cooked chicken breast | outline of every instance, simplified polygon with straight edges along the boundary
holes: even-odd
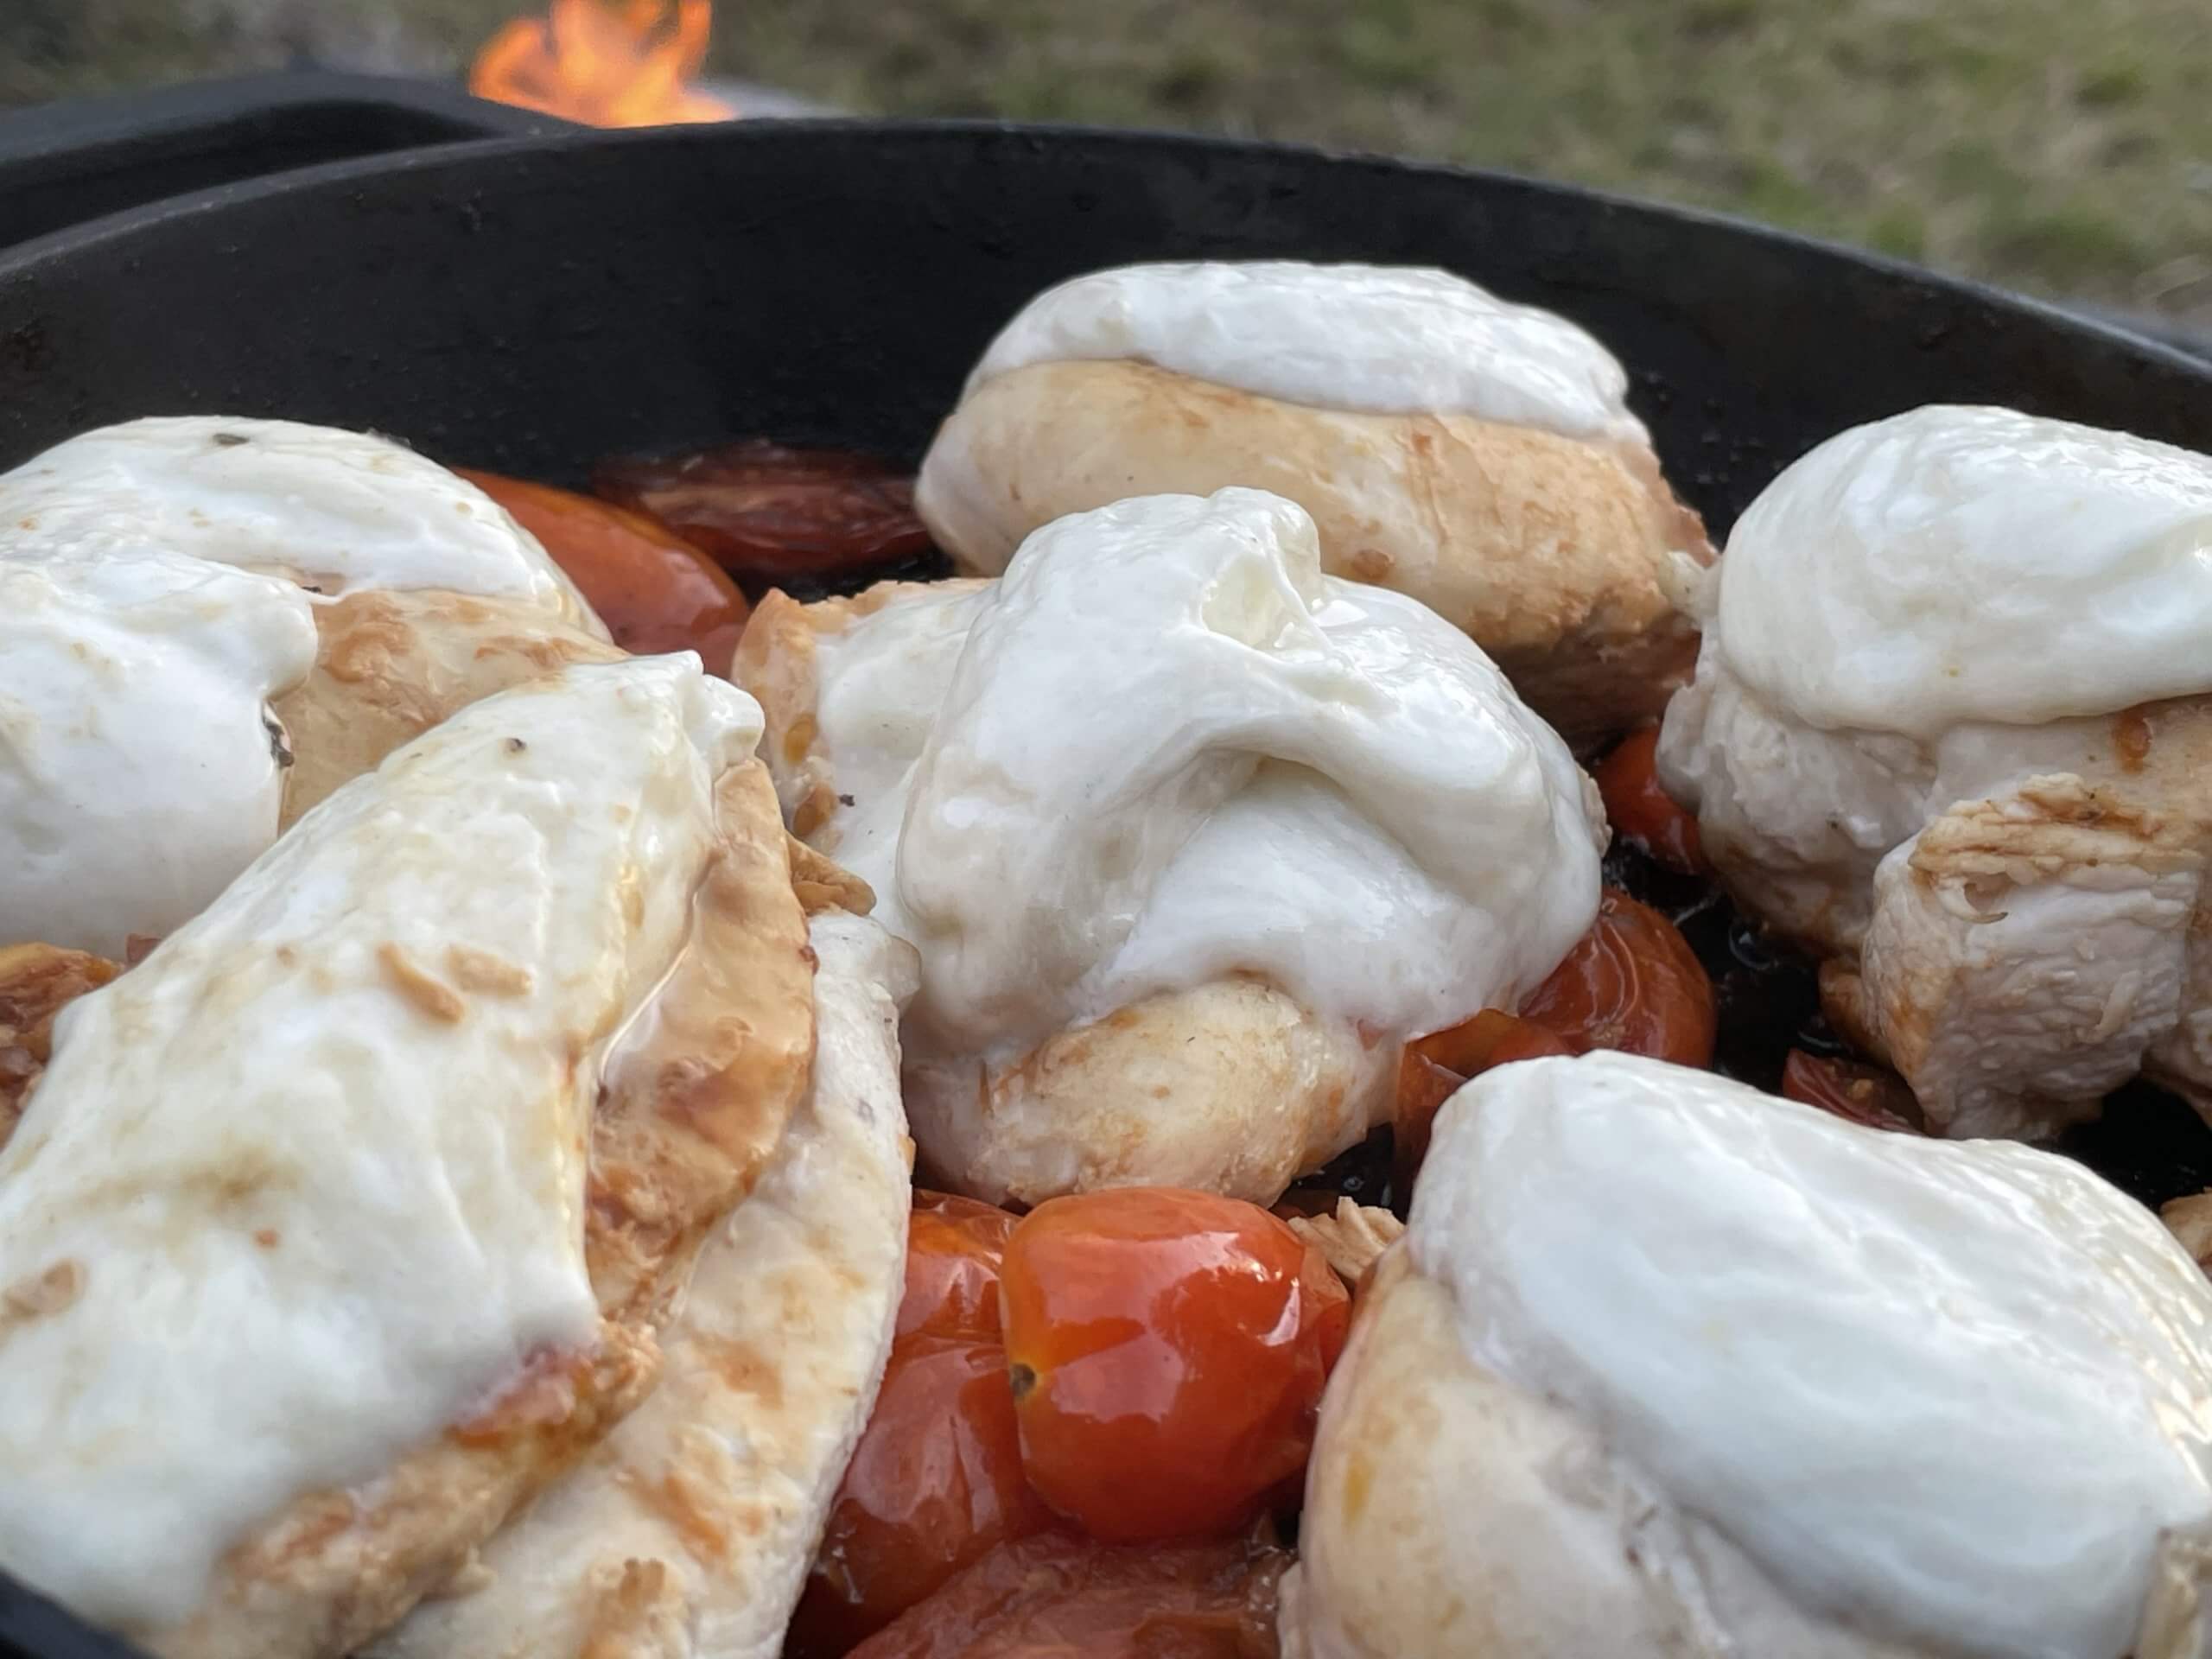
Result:
[[[507,600],[439,590],[365,591],[315,607],[319,645],[313,670],[272,706],[290,741],[293,760],[284,791],[282,827],[287,829],[340,785],[375,767],[388,754],[484,696],[574,664],[620,661],[625,653],[594,632]]]
[[[1131,496],[1249,486],[1297,501],[1318,524],[1325,570],[1412,594],[1474,637],[1536,710],[1580,747],[1656,714],[1693,664],[1696,637],[1662,586],[1669,556],[1711,560],[1701,523],[1667,487],[1644,428],[1626,408],[1626,372],[1595,339],[1557,315],[1508,302],[1440,270],[1259,263],[1137,265],[1096,272],[1052,289],[1019,313],[989,347],[923,462],[915,499],[934,537],[966,571],[996,575],[1027,534],[1056,518]]]
[[[1669,708],[1657,753],[1663,781],[1698,817],[1705,849],[1737,898],[1768,923],[1832,957],[1822,982],[1831,1017],[1910,1081],[1933,1126],[1954,1135],[2039,1135],[2095,1111],[2108,1090],[2144,1071],[2212,1106],[2212,958],[2198,943],[2202,862],[2212,842],[2212,460],[2162,444],[1999,410],[1936,407],[1846,432],[1787,469],[1738,523],[1719,569],[1694,597],[1707,634],[1695,681]]]
[[[472,700],[570,664],[619,658],[602,626],[539,544],[475,486],[384,438],[296,423],[215,417],[140,420],[84,434],[0,476],[0,690],[14,720],[0,785],[0,941],[39,940],[120,957],[131,936],[164,936],[195,914],[310,806]]]
[[[577,668],[474,705],[333,796],[137,968],[60,1011],[47,1068],[0,1162],[0,1566],[164,1656],[344,1656],[442,1584],[529,1495],[590,1450],[649,1389],[661,1357],[656,1344],[700,1247],[762,1174],[806,1085],[814,1039],[812,963],[769,781],[753,760],[758,708],[683,657]]]
[[[831,910],[813,918],[818,1037],[810,1088],[753,1193],[709,1238],[663,1346],[660,1381],[651,1396],[580,1465],[481,1548],[477,1562],[370,1650],[376,1659],[774,1659],[839,1481],[880,1382],[903,1280],[911,1154],[899,1094],[897,1023],[917,979],[912,950],[866,919]]]
[[[1926,1659],[2033,1654],[2056,1659],[2178,1659],[2203,1651],[2212,1477],[2202,1403],[2212,1384],[2212,1285],[2151,1214],[2069,1160],[1999,1141],[1955,1144],[1866,1128],[1704,1073],[1605,1054],[1510,1065],[1476,1080],[1445,1108],[1404,1240],[1383,1258],[1325,1398],[1281,1628],[1290,1659],[1431,1659],[1437,1655],[1544,1654],[1553,1659]]]
[[[1192,1185],[1270,1202],[1291,1179],[1359,1139],[1386,1106],[1402,1040],[1516,997],[1548,975],[1593,918],[1604,830],[1592,786],[1475,645],[1415,601],[1322,575],[1313,522],[1289,501],[1235,489],[1210,497],[1150,497],[1063,520],[1033,537],[1001,582],[880,587],[858,600],[804,607],[773,594],[757,610],[733,673],[764,702],[769,760],[796,832],[868,880],[887,926],[919,948],[922,985],[904,1027],[907,1105],[927,1178],[993,1201],[1147,1181]]]

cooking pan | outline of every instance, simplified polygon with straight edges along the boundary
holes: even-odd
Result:
[[[385,431],[444,461],[573,483],[601,455],[759,434],[918,456],[985,341],[1037,289],[1078,270],[1144,258],[1287,257],[1438,264],[1586,324],[1631,367],[1635,404],[1674,480],[1719,533],[1784,463],[1840,428],[1929,401],[1996,402],[2212,449],[2212,365],[2027,302],[1757,227],[1510,177],[1230,141],[993,125],[757,121],[688,129],[524,137],[337,163],[137,209],[22,245],[0,260],[0,466],[90,426],[144,414],[198,411],[278,416]],[[2069,1147],[2152,1201],[2212,1181],[2212,1137],[2176,1102],[2144,1095]],[[0,1581],[0,1654],[89,1659],[121,1652]],[[1738,930],[1698,938],[1718,976],[1759,948]],[[1789,1008],[1777,1006],[1773,1041],[1788,1043]]]

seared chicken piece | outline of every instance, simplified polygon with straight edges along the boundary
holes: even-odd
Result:
[[[1709,1075],[1621,1055],[1508,1065],[1470,1084],[1444,1109],[1404,1241],[1383,1258],[1325,1401],[1281,1627],[1289,1659],[1430,1659],[1438,1655],[1543,1655],[1554,1659],[1927,1659],[2030,1654],[2067,1659],[2185,1659],[2210,1637],[2202,1602],[2212,1560],[2212,1458],[2203,1414],[2212,1393],[2212,1283],[2149,1213],[2072,1161],[2003,1141],[1955,1144],[1869,1129]]]
[[[750,1198],[709,1238],[663,1346],[660,1382],[645,1402],[567,1476],[481,1548],[478,1562],[369,1651],[378,1659],[671,1659],[675,1656],[774,1659],[835,1492],[880,1382],[903,1279],[911,1153],[898,1087],[899,1008],[915,987],[913,951],[869,921],[834,910],[812,920],[818,1035],[811,1086]]]
[[[475,704],[338,793],[135,969],[62,1012],[48,1067],[0,1160],[0,1566],[168,1659],[348,1655],[453,1574],[517,1507],[602,1439],[652,1386],[665,1325],[700,1248],[766,1170],[806,1085],[814,1040],[812,963],[750,700],[680,657],[578,668]]]
[[[378,765],[385,756],[480,698],[571,664],[620,661],[625,654],[595,633],[504,600],[436,590],[362,592],[315,608],[320,645],[313,671],[273,705],[291,744],[294,760],[285,791],[282,823],[286,829],[341,785]]]
[[[2040,1135],[2097,1110],[2103,1095],[2141,1072],[2212,1107],[2212,961],[2200,916],[2203,861],[2212,842],[2212,460],[2161,444],[1996,409],[1924,409],[1841,435],[1786,470],[1738,524],[1721,567],[1694,597],[1707,634],[1696,680],[1669,708],[1657,753],[1662,779],[1698,815],[1705,849],[1737,898],[1770,925],[1829,956],[1822,991],[1832,1018],[1911,1083],[1934,1128],[1954,1135]]]
[[[78,997],[111,981],[122,969],[121,964],[86,953],[34,943],[0,948],[0,1149],[5,1149],[31,1091],[51,1055],[54,1022],[60,1011]]]
[[[757,610],[733,673],[764,702],[769,760],[795,831],[868,881],[886,925],[919,948],[922,985],[904,1029],[907,1105],[928,1179],[994,1202],[1133,1183],[1181,1184],[1270,1202],[1293,1178],[1359,1139],[1387,1105],[1401,1043],[1538,984],[1592,922],[1604,830],[1592,786],[1476,646],[1413,600],[1321,575],[1312,520],[1279,497],[1232,489],[1210,498],[1154,497],[1065,519],[1033,537],[1001,582],[889,587],[809,607],[773,594]]]
[[[192,416],[137,421],[81,435],[0,477],[0,677],[15,725],[0,771],[0,941],[36,939],[120,957],[130,935],[161,937],[195,914],[280,833],[337,786],[474,699],[569,664],[620,657],[577,592],[535,541],[474,486],[385,439],[289,423]]]
[[[996,575],[1027,535],[1055,518],[1130,496],[1250,486],[1298,502],[1318,524],[1325,570],[1419,598],[1484,646],[1532,707],[1579,747],[1656,715],[1692,667],[1696,636],[1667,597],[1662,578],[1670,555],[1711,561],[1702,524],[1665,484],[1645,429],[1626,407],[1626,373],[1599,341],[1557,315],[1504,302],[1459,277],[1435,270],[1259,262],[1128,266],[1072,279],[1034,299],[993,341],[924,461],[915,501],[937,540],[966,571]]]

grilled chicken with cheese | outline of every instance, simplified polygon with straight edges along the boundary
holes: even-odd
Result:
[[[1464,1088],[1443,1110],[1403,1238],[1377,1267],[1324,1404],[1281,1622],[1287,1659],[1434,1659],[1437,1655],[1543,1655],[1548,1659],[2187,1659],[2205,1650],[2212,1527],[2212,1285],[2152,1214],[2071,1160],[2000,1141],[1957,1144],[1864,1128],[1705,1073],[1622,1055],[1506,1065]]]
[[[924,460],[915,503],[936,539],[968,573],[997,575],[1027,536],[1058,517],[1135,496],[1251,486],[1296,501],[1317,523],[1325,570],[1409,594],[1472,636],[1540,715],[1580,747],[1657,713],[1693,664],[1696,636],[1668,600],[1662,580],[1670,556],[1712,557],[1700,522],[1665,483],[1646,430],[1627,407],[1625,370],[1596,339],[1558,315],[1509,302],[1440,270],[1265,261],[1132,265],[1080,276],[1032,300],[993,340]]]
[[[1830,957],[1821,983],[1830,1017],[1910,1081],[1934,1127],[1955,1135],[2041,1135],[2097,1110],[2102,1096],[2140,1072],[2212,1109],[2212,909],[2203,888],[2212,821],[2212,459],[2167,445],[2000,409],[1937,406],[1844,432],[1786,469],[1735,526],[1726,557],[1694,598],[1706,639],[1695,680],[1669,709],[1657,753],[1662,779],[1698,815],[1704,848],[1734,895],[1762,919]]]
[[[885,1012],[907,972],[864,922],[822,917],[811,948],[749,699],[681,657],[577,667],[471,706],[327,800],[137,967],[62,1008],[0,1176],[0,1566],[164,1656],[351,1654],[454,1577],[520,1506],[603,1444],[637,1405],[696,1370],[685,1340],[772,1341],[772,1319],[726,1288],[734,1249],[792,1279],[835,1272],[856,1300],[779,1359],[832,1390],[799,1422],[709,1402],[695,1414],[699,1435],[757,1430],[757,1510],[783,1513],[775,1548],[803,1561],[842,1453],[872,1395],[897,1282],[905,1209],[886,1197],[902,1166]],[[824,1261],[793,1196],[842,1173],[871,1184]],[[816,1077],[816,949],[837,965],[829,1054]],[[798,1569],[779,1560],[732,1568],[764,1609]],[[692,1337],[673,1327],[700,1264]],[[745,1218],[756,1182],[770,1208]]]
[[[337,786],[474,699],[570,664],[620,658],[582,597],[535,540],[478,489],[393,442],[374,436],[284,422],[198,416],[140,420],[84,434],[0,476],[0,685],[15,723],[0,768],[0,937],[122,955],[130,936],[161,937],[194,914],[286,828]]]
[[[1324,575],[1313,521],[1294,503],[1254,490],[1146,498],[1063,519],[1031,537],[998,582],[881,586],[856,599],[804,606],[773,594],[757,610],[733,673],[765,706],[768,757],[796,833],[870,883],[884,924],[920,951],[920,988],[904,1027],[907,1106],[929,1179],[995,1201],[1140,1182],[1192,1186],[1271,1202],[1292,1179],[1360,1139],[1388,1109],[1402,1041],[1488,1006],[1510,1006],[1551,971],[1594,918],[1604,827],[1591,784],[1476,645],[1415,600]]]

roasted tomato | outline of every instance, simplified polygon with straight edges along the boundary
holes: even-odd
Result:
[[[1014,1402],[999,1333],[999,1256],[1018,1219],[1006,1211],[958,1198],[918,1192],[910,1227],[906,1285],[893,1350],[880,1395],[833,1503],[823,1542],[786,1639],[786,1659],[826,1659],[843,1653],[1001,1541],[1031,1535],[1054,1522],[1023,1476]]]
[[[1608,1048],[1702,1067],[1712,1061],[1718,1019],[1712,984],[1687,941],[1664,916],[1617,890],[1606,889],[1591,930],[1523,1005],[1518,1016],[1486,1009],[1458,1025],[1409,1042],[1401,1063],[1393,1122],[1396,1190],[1408,1192],[1427,1147],[1434,1116],[1459,1085],[1484,1070],[1515,1060]]]
[[[1592,928],[1521,1007],[1521,1017],[1554,1033],[1577,1053],[1594,1049],[1617,1050],[1702,1068],[1712,1062],[1716,1030],[1715,1002],[1710,980],[1685,938],[1664,916],[1615,889],[1607,889]]]
[[[1912,1134],[1925,1134],[1923,1116],[1910,1087],[1897,1073],[1871,1063],[1817,1055],[1793,1047],[1785,1058],[1780,1089],[1783,1096],[1865,1126]]]
[[[747,602],[728,575],[696,548],[651,518],[575,493],[483,472],[454,469],[500,505],[540,542],[607,625],[618,646],[639,655],[696,650],[710,673],[726,674],[748,614]]]
[[[1116,1548],[1057,1534],[1000,1547],[852,1653],[851,1659],[1274,1659],[1279,1651],[1275,1633],[1277,1587],[1290,1554],[1264,1541],[1227,1539],[1191,1544]]]
[[[921,1330],[938,1335],[998,1338],[1001,1332],[999,1281],[1003,1249],[1020,1219],[1006,1210],[957,1196],[917,1191],[911,1217],[904,1290],[895,1332],[899,1338]]]
[[[601,466],[594,479],[599,494],[651,513],[715,558],[742,581],[761,583],[838,574],[912,556],[930,546],[929,535],[913,509],[912,477],[872,458],[841,450],[793,448],[757,438],[681,457],[618,459]]]
[[[1462,1024],[1421,1037],[1408,1045],[1402,1058],[1393,1116],[1394,1185],[1399,1193],[1409,1193],[1431,1140],[1434,1117],[1442,1106],[1468,1079],[1494,1066],[1522,1059],[1575,1053],[1563,1039],[1527,1019],[1485,1009]]]
[[[1710,871],[1702,854],[1696,817],[1675,803],[1661,785],[1655,768],[1658,728],[1649,726],[1624,739],[1600,762],[1593,772],[1609,821],[1618,836],[1640,847],[1658,861],[1683,874],[1701,874]]]
[[[1006,1247],[1000,1290],[1024,1465],[1033,1486],[1055,1510],[1109,1543],[1202,1535],[1235,1527],[1295,1486],[1309,1452],[1321,1389],[1347,1336],[1350,1299],[1324,1257],[1268,1211],[1239,1200],[1175,1189],[1129,1188],[1051,1199],[1024,1219]]]

